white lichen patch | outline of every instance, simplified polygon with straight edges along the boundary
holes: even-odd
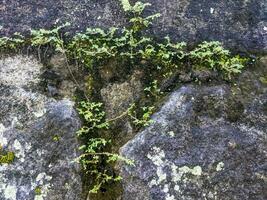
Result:
[[[11,185],[7,185],[3,191],[4,197],[5,199],[10,200],[16,200],[16,196],[17,190],[16,186]]]
[[[174,189],[176,192],[180,192],[180,186],[179,185],[175,185],[174,188]]]
[[[35,187],[40,187],[41,190],[41,194],[35,195],[34,200],[41,200],[45,199],[45,198],[48,194],[51,187],[52,187],[50,183],[51,179],[52,181],[52,176],[50,176],[48,175],[44,172],[38,174],[35,180],[31,185],[31,189],[34,190],[37,188]]]
[[[216,171],[219,172],[217,171],[222,171],[224,168],[224,163],[223,162],[219,162],[216,167]]]
[[[16,139],[13,144],[13,147],[15,151],[14,151],[17,158],[19,158],[21,162],[24,162],[25,158],[25,150],[19,141]]]
[[[35,195],[34,200],[44,200],[45,198],[46,197],[47,197],[49,190],[51,187],[51,185],[49,184],[45,184],[41,186],[41,194]]]
[[[153,147],[151,151],[147,156],[147,158],[151,160],[156,167],[156,176],[152,178],[152,179],[149,183],[150,188],[151,187],[160,187],[163,193],[164,191],[165,195],[165,200],[175,200],[175,196],[172,195],[172,192],[178,193],[182,193],[180,185],[188,184],[190,182],[195,184],[196,182],[202,175],[203,174],[201,166],[195,166],[191,167],[185,166],[180,167],[176,166],[173,162],[167,159],[164,151],[158,147]],[[170,171],[171,173],[171,181],[167,181],[167,172]],[[189,176],[186,175],[191,175],[189,179]]]
[[[169,194],[167,194],[165,198],[165,200],[176,200],[174,196]]]
[[[28,111],[26,112],[31,113],[32,113],[34,117],[38,118],[43,116],[47,111],[45,107],[46,98],[45,96],[40,94],[27,91],[21,88],[18,88],[18,89],[14,91],[14,95],[18,101],[19,100],[23,105],[25,105]]]
[[[9,57],[2,59],[0,59],[0,83],[6,85],[16,86],[20,87],[25,86],[31,84],[35,84],[39,82],[39,77],[42,66],[37,60],[31,57],[23,56],[15,56],[13,57]]]
[[[39,173],[36,178],[36,182],[40,185],[44,184],[45,181],[49,181],[53,178],[50,176],[49,176],[44,172],[40,173]]]
[[[196,166],[192,168],[190,168],[186,166],[179,168],[179,171],[184,174],[187,173],[189,173],[196,176],[201,176],[202,172],[202,168],[200,166]]]
[[[151,187],[155,185],[158,185],[166,180],[167,176],[166,172],[163,170],[166,163],[165,154],[165,152],[159,148],[157,147],[153,147],[152,149],[152,153],[147,155],[147,158],[151,160],[155,166],[157,166],[156,172],[157,178],[151,180],[149,184],[150,186]]]
[[[4,132],[6,129],[4,125],[0,123],[0,145],[2,146],[6,146],[8,142],[7,138],[5,137],[4,136]]]
[[[41,109],[35,112],[33,112],[33,113],[36,118],[40,118],[41,117],[46,113],[46,109]]]
[[[165,152],[159,148],[157,147],[153,147],[152,150],[152,154],[148,154],[147,157],[148,158],[157,166],[162,166],[163,162],[164,164],[165,158]]]
[[[210,8],[210,13],[213,14],[214,12],[214,8]]]
[[[169,131],[168,134],[170,137],[174,137],[175,135],[174,131]]]
[[[177,166],[173,165],[172,164],[171,170],[172,168],[172,178],[173,182],[177,183],[178,182],[186,182],[187,180],[187,178],[183,175],[189,174],[193,175],[197,177],[201,176],[202,174],[202,168],[200,166],[196,166],[192,168],[188,167],[189,166],[185,166],[178,168]]]

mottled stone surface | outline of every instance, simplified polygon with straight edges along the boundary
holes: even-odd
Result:
[[[105,109],[107,113],[107,117],[111,119],[117,117],[126,111],[131,105],[132,104],[139,99],[141,94],[142,94],[142,84],[140,80],[140,78],[141,72],[137,71],[136,70],[130,78],[129,76],[129,80],[122,83],[117,83],[111,84],[104,88],[102,88],[100,92],[106,108]]]
[[[267,77],[267,68],[263,58],[263,66],[249,70],[242,74],[234,87],[224,84],[205,86],[186,85],[173,92],[159,111],[153,115],[154,122],[121,148],[121,154],[130,159],[135,160],[136,166],[132,167],[125,165],[120,168],[123,179],[124,194],[122,200],[213,200],[217,199],[232,200],[263,200],[267,198],[267,116],[267,84],[260,81],[260,77]]]
[[[207,40],[219,40],[235,50],[260,52],[267,51],[267,15],[266,0],[230,0],[224,1],[204,0],[200,1],[186,0],[145,0],[142,2],[150,2],[153,6],[146,11],[146,15],[158,12],[163,15],[158,19],[151,30],[152,33],[157,36],[163,36],[168,35],[180,41],[186,41],[194,44],[200,41]],[[72,23],[71,31],[82,30],[90,26],[105,27],[125,25],[126,19],[119,0],[60,0],[56,1],[52,0],[48,0],[44,1],[38,0],[33,1],[29,0],[20,1],[14,0],[2,0],[0,4],[0,27],[1,25],[0,35],[4,34],[9,35],[17,31],[24,32],[32,28],[49,28],[58,22],[61,24],[65,22]]]
[[[0,119],[0,143],[4,150],[15,153],[15,160],[10,164],[0,164],[0,200],[59,200],[63,199],[70,200],[81,199],[82,188],[82,184],[79,165],[73,160],[79,156],[77,150],[79,145],[76,138],[75,133],[80,125],[79,117],[75,114],[74,103],[68,99],[56,100],[43,94],[38,90],[43,66],[34,59],[21,56],[2,58],[0,61],[0,106],[1,110]]]

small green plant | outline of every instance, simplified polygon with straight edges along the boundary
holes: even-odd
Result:
[[[53,141],[58,142],[60,140],[60,136],[58,135],[54,135],[53,137]]]
[[[99,103],[82,101],[77,109],[79,114],[82,116],[86,123],[86,125],[81,128],[78,132],[78,136],[82,136],[86,134],[89,134],[97,129],[108,129],[110,124],[105,121],[105,113],[102,109],[102,103]]]
[[[161,91],[158,86],[158,82],[159,81],[155,80],[151,83],[151,85],[145,88],[144,91],[148,92],[149,94],[147,95],[151,95],[157,98],[158,98],[164,93],[162,92]]]
[[[117,30],[116,28],[110,28],[109,30],[105,31],[101,29],[97,28],[94,29],[88,28],[85,33],[80,33],[76,35],[68,46],[68,54],[75,59],[89,68],[93,67],[95,63],[114,57],[118,54],[118,49],[123,46],[123,39],[115,37]]]
[[[95,178],[93,187],[90,189],[89,193],[97,193],[104,184],[111,182],[116,182],[121,180],[121,177],[115,175],[106,169],[105,168],[101,169],[101,165],[105,165],[106,166],[111,164],[119,160],[125,162],[130,165],[133,165],[133,162],[117,154],[106,152],[102,150],[105,149],[106,145],[110,143],[112,141],[108,141],[103,138],[92,138],[91,140],[90,138],[87,144],[80,147],[80,149],[84,152],[79,158],[80,161],[85,171],[93,177]]]
[[[59,52],[65,52],[63,36],[61,34],[60,36],[60,31],[71,24],[67,23],[65,24],[57,27],[51,30],[42,29],[38,30],[31,30],[31,45],[34,47],[42,48],[40,47],[49,45],[55,47],[55,50]]]
[[[219,42],[203,42],[195,49],[189,53],[189,57],[191,61],[196,67],[201,68],[205,67],[214,70],[222,71],[223,72],[230,78],[232,74],[240,73],[241,71],[244,67],[244,63],[246,63],[247,59],[242,58],[238,56],[232,57],[230,54],[229,50],[224,49],[221,43]]]
[[[81,155],[78,159],[82,165],[85,172],[91,175],[94,179],[94,183],[92,189],[90,189],[89,193],[97,193],[102,186],[107,183],[112,182],[116,182],[122,179],[120,176],[116,176],[104,167],[102,166],[107,166],[111,165],[117,161],[122,161],[133,166],[133,162],[117,154],[106,151],[108,148],[108,144],[110,144],[112,140],[107,140],[101,137],[97,137],[99,131],[104,129],[108,129],[110,125],[109,122],[105,121],[105,113],[102,109],[102,103],[88,102],[81,102],[78,111],[84,120],[84,126],[78,131],[78,135],[83,138],[87,138],[84,145],[81,146],[80,149],[83,153]]]
[[[1,37],[0,40],[0,50],[8,51],[17,50],[21,48],[25,42],[25,38],[19,33],[15,33],[12,37]]]
[[[138,126],[144,127],[149,125],[153,122],[151,118],[152,113],[153,113],[155,108],[153,106],[149,107],[142,107],[141,110],[141,117],[138,117],[138,114],[136,110],[136,106],[134,103],[133,106],[132,104],[128,110],[128,115],[132,120],[135,125]]]

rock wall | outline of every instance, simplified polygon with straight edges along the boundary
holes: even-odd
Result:
[[[205,40],[218,40],[235,50],[246,52],[246,51],[260,53],[267,51],[267,12],[265,0],[235,0],[221,1],[205,0],[201,1],[185,0],[144,0],[144,2],[150,2],[153,6],[147,10],[146,14],[161,13],[162,15],[155,24],[150,31],[153,35],[162,37],[168,35],[177,40],[182,41],[186,41],[192,44]],[[9,35],[15,32],[24,32],[30,29],[44,28],[48,28],[59,22],[59,23],[70,22],[72,25],[71,31],[84,30],[87,26],[104,27],[125,25],[126,19],[120,4],[120,0],[57,0],[59,1],[49,0],[45,1],[37,0],[33,1],[29,0],[22,1],[10,0],[2,0],[0,6],[0,28],[1,26],[0,35]]]
[[[266,186],[266,172],[267,88],[266,84],[267,66],[265,57],[260,66],[247,70],[239,77],[236,86],[220,81],[208,83],[209,75],[204,75],[204,85],[194,84],[191,75],[185,74],[171,79],[173,85],[180,81],[184,83],[168,97],[159,111],[153,116],[154,122],[148,127],[135,136],[135,132],[130,122],[123,118],[116,122],[112,130],[117,141],[113,145],[115,150],[130,139],[121,149],[121,154],[136,161],[136,166],[120,165],[119,170],[123,178],[123,194],[119,200],[197,200],[235,199],[262,200],[267,199]],[[75,135],[80,126],[80,121],[75,111],[73,97],[77,88],[73,82],[68,80],[68,71],[63,57],[55,54],[48,63],[51,69],[46,68],[33,57],[19,56],[0,58],[0,153],[13,152],[16,158],[9,164],[0,164],[0,200],[83,200],[81,171],[80,166],[72,161],[79,156],[78,148],[79,144]],[[161,18],[157,19],[147,33],[160,38],[167,35],[178,41],[185,41],[193,45],[204,40],[219,40],[234,51],[241,52],[267,53],[267,17],[266,0],[237,0],[219,1],[205,0],[201,1],[185,0],[143,0],[152,4],[144,14],[161,13]],[[26,33],[31,29],[50,28],[56,24],[68,22],[72,24],[69,29],[72,33],[83,30],[87,27],[97,27],[124,26],[128,22],[119,0],[63,0],[31,1],[1,0],[0,5],[0,35],[10,36],[16,32]],[[113,118],[125,111],[132,102],[141,101],[144,85],[142,81],[149,75],[138,71],[125,70],[123,73],[115,67],[103,66],[99,70],[99,82],[104,82],[96,91],[104,103],[108,118]],[[79,75],[79,79],[84,85],[83,69],[72,69]],[[116,77],[122,77],[127,80],[120,82]],[[101,195],[106,198],[104,191]]]
[[[261,77],[267,77],[267,61],[263,59],[264,65],[252,70],[248,70],[242,74],[236,84],[232,86],[224,84],[200,86],[189,84],[183,86],[171,94],[159,111],[152,117],[154,122],[121,148],[121,154],[135,161],[136,166],[132,167],[126,165],[121,167],[121,173],[123,180],[124,194],[122,200],[212,200],[220,199],[229,200],[263,200],[267,198],[266,185],[267,170],[266,166],[267,154],[267,84],[260,81]]]
[[[32,57],[20,56],[0,58],[0,106],[1,110],[0,119],[0,139],[1,151],[10,152],[14,152],[15,158],[10,164],[0,163],[0,199],[3,200],[57,200],[62,199],[76,200],[81,199],[82,189],[82,184],[79,164],[73,161],[79,156],[78,150],[79,144],[75,135],[80,126],[80,121],[74,109],[74,102],[67,98],[61,100],[57,100],[48,96],[40,90],[41,76],[43,72],[43,66]]]

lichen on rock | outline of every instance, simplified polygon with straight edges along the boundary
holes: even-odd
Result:
[[[0,165],[0,200],[27,200],[80,199],[82,194],[82,184],[79,164],[74,162],[74,159],[79,156],[77,151],[79,144],[75,135],[80,126],[80,121],[74,109],[74,102],[68,99],[56,100],[47,96],[39,89],[43,67],[37,60],[32,57],[20,56],[13,56],[0,59],[0,92],[0,105],[1,109],[0,120],[0,142],[3,149],[14,153],[15,157],[12,163]],[[41,192],[40,196],[35,194],[36,187],[41,187]],[[60,140],[56,142],[52,139],[56,135],[60,135]]]
[[[265,180],[266,172],[264,165],[266,161],[266,127],[267,117],[266,108],[267,86],[260,82],[259,77],[266,73],[266,66],[247,70],[248,77],[241,75],[233,87],[238,87],[239,93],[232,93],[231,85],[219,84],[209,86],[189,85],[183,86],[172,93],[157,113],[152,116],[153,123],[138,134],[121,148],[121,155],[135,161],[136,167],[122,165],[120,169],[123,180],[124,193],[122,199],[133,200],[142,198],[152,200],[166,200],[179,199],[183,200],[194,199],[223,199],[227,200],[238,199],[266,199],[266,184]],[[233,111],[239,113],[229,118],[229,113],[233,115]],[[253,89],[245,88],[246,83]]]

